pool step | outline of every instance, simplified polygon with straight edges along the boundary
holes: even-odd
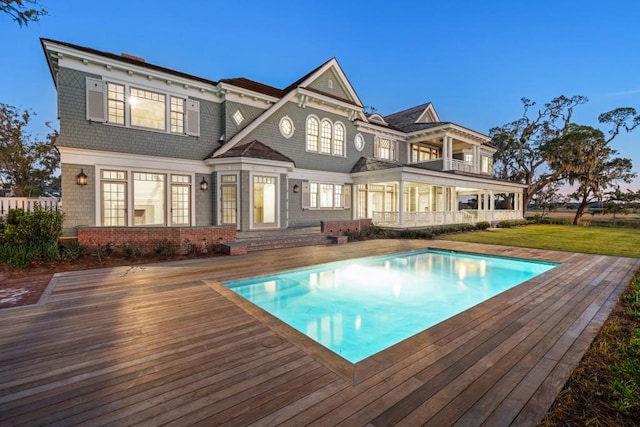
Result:
[[[318,233],[314,233],[310,234],[288,234],[264,236],[239,239],[238,243],[245,243],[247,252],[250,252],[273,249],[307,246],[326,245],[331,244],[331,239],[326,235]]]

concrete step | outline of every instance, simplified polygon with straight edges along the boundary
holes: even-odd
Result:
[[[298,234],[274,236],[266,236],[253,238],[249,238],[238,240],[238,242],[242,242],[246,244],[247,252],[283,248],[322,245],[327,245],[331,243],[330,237],[322,234],[315,233],[313,234]]]

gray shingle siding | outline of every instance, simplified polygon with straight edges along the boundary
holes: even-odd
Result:
[[[195,199],[195,208],[196,220],[195,225],[198,226],[210,225],[214,224],[213,220],[214,220],[213,214],[215,211],[215,199],[213,196],[215,189],[215,183],[211,175],[195,174],[195,181],[193,184],[193,192]],[[209,184],[208,190],[204,192],[200,190],[200,183],[203,177],[206,179]]]
[[[86,119],[86,77],[100,77],[73,70],[61,68],[59,72],[58,86],[59,100],[60,132],[61,136],[57,142],[59,146],[146,155],[197,160],[201,160],[219,146],[218,140],[221,130],[219,118],[221,106],[216,103],[196,98],[200,103],[200,137],[177,135],[92,122]]]
[[[264,109],[251,106],[230,101],[225,101],[223,109],[224,113],[224,125],[225,141],[229,140],[264,112]],[[244,117],[244,120],[238,126],[233,118],[233,116],[238,109]]]
[[[335,74],[332,70],[328,70],[308,86],[311,88],[332,95],[332,96],[346,100],[350,99],[350,95],[343,89],[340,83],[340,80]],[[330,79],[332,82],[332,87],[327,86]]]
[[[355,149],[353,143],[354,136],[357,132],[355,126],[345,117],[309,107],[301,108],[294,103],[288,103],[270,117],[240,142],[241,144],[256,140],[263,142],[293,160],[297,168],[348,173],[353,165],[363,154]],[[342,157],[316,153],[306,151],[306,118],[312,113],[320,119],[327,118],[334,122],[339,121],[346,127],[346,157]],[[288,139],[284,138],[278,128],[280,119],[287,114],[294,122],[295,130],[293,136]],[[365,151],[369,150],[373,153],[373,137],[367,138],[367,145]]]
[[[288,198],[289,216],[288,214],[289,227],[312,226],[319,226],[321,221],[342,220],[350,220],[352,213],[351,209],[302,209],[302,192],[297,193],[293,193],[292,189],[295,184],[301,185],[302,181],[298,180],[289,180],[288,185]]]
[[[82,225],[95,226],[96,211],[95,188],[96,179],[93,165],[65,164],[61,164],[61,169],[62,211],[64,212],[63,235],[76,235],[76,225]],[[76,176],[82,168],[87,177],[88,185],[80,186],[76,184]]]

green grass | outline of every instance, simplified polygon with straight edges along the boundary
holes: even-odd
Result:
[[[636,229],[601,227],[585,227],[566,225],[553,225],[541,224],[520,227],[492,229],[485,231],[479,231],[441,236],[442,239],[487,244],[502,245],[596,254],[631,257],[640,257],[640,229]]]

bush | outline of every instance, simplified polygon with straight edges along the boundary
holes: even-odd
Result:
[[[28,212],[21,209],[13,209],[9,211],[6,221],[2,222],[0,244],[5,245],[0,253],[0,261],[24,267],[31,261],[53,261],[59,258],[58,240],[62,230],[63,214],[58,211],[46,209],[36,206],[33,211]]]
[[[512,223],[509,221],[500,221],[497,225],[498,228],[510,228],[512,227]]]
[[[475,228],[478,230],[485,230],[489,228],[490,228],[491,224],[490,223],[485,221],[482,221],[475,224]]]
[[[129,260],[141,258],[145,254],[141,245],[135,246],[131,243],[124,243],[121,248],[124,257]]]
[[[70,262],[74,261],[78,259],[83,255],[85,250],[79,243],[79,242],[74,240],[67,243],[61,244],[59,249],[60,253],[60,259],[66,262]]]
[[[153,251],[154,255],[159,257],[165,259],[171,258],[177,254],[177,245],[173,241],[166,239],[155,242]]]

